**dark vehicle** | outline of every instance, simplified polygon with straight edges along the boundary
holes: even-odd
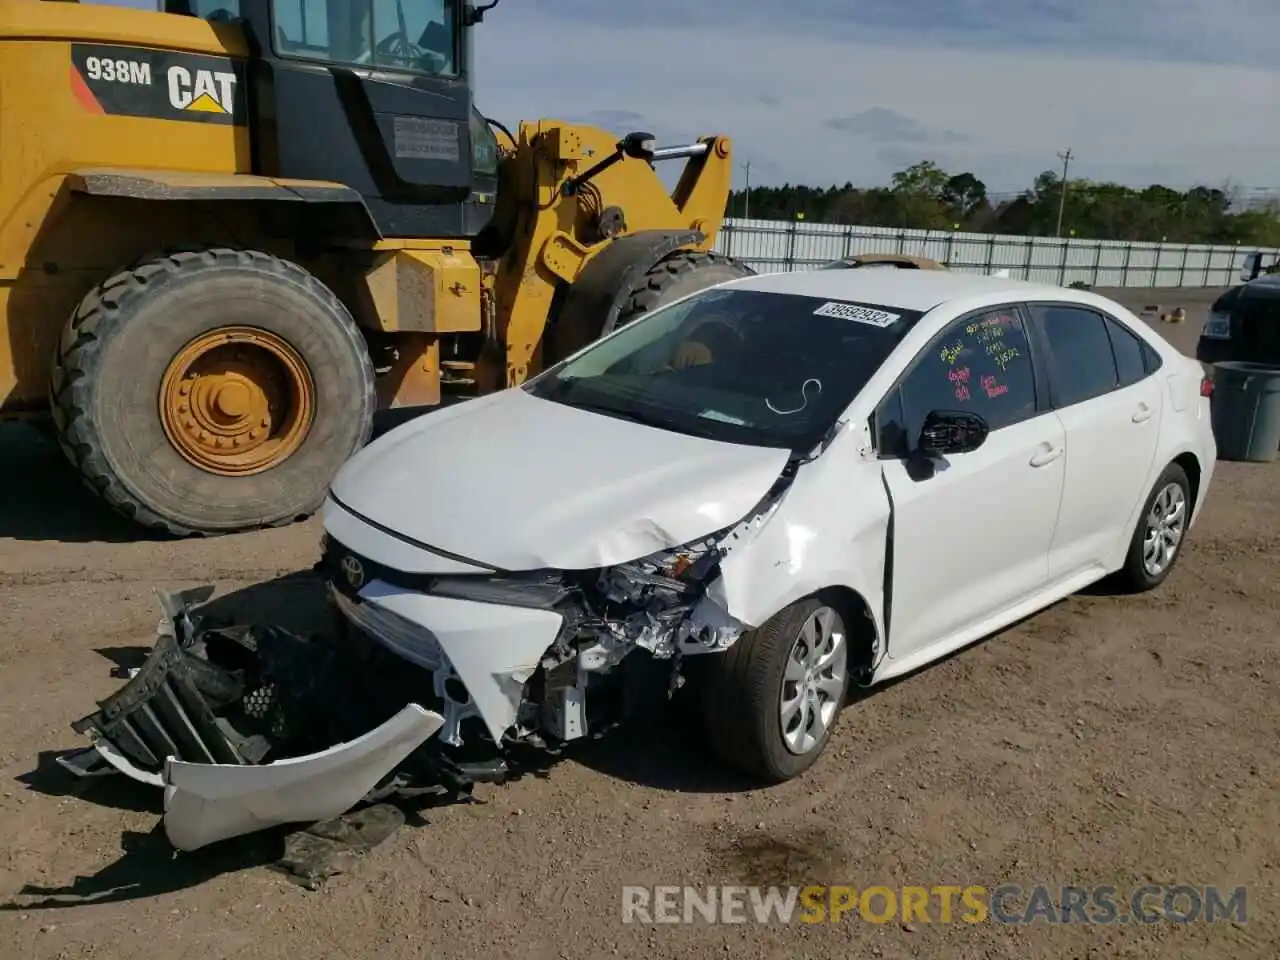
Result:
[[[1197,344],[1196,358],[1202,362],[1244,361],[1280,365],[1280,274],[1263,274],[1224,293],[1212,306]]]

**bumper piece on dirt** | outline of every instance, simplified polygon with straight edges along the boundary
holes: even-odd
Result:
[[[208,624],[191,608],[213,595],[210,587],[160,597],[165,613],[154,649],[122,689],[101,703],[98,711],[72,724],[74,730],[89,737],[94,746],[58,758],[64,769],[83,777],[118,771],[140,782],[164,788],[164,826],[170,842],[180,850],[195,850],[210,843],[279,825],[330,820],[373,794],[403,761],[439,730],[445,718],[412,702],[399,707],[348,701],[344,661],[336,649],[275,627]]]
[[[165,831],[171,843],[179,850],[194,850],[213,842],[283,824],[324,821],[335,818],[360,802],[380,780],[441,727],[444,717],[411,703],[391,719],[365,735],[322,752],[256,766],[193,764],[168,758],[165,767]]]

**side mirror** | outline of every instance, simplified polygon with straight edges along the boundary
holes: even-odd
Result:
[[[1240,279],[1247,282],[1256,278],[1261,274],[1262,253],[1254,252],[1246,255],[1243,264],[1240,275]]]
[[[990,432],[989,424],[979,415],[970,412],[934,410],[926,417],[917,445],[918,454],[930,457],[967,453],[977,449],[984,443]]]

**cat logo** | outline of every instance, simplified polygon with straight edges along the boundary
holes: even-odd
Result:
[[[233,114],[236,77],[234,73],[199,69],[193,71],[181,65],[173,65],[167,71],[169,102],[177,110],[214,114],[229,115]]]

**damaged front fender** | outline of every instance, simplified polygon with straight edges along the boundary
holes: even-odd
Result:
[[[349,687],[336,651],[274,627],[206,627],[191,608],[211,596],[212,589],[160,596],[166,615],[147,659],[122,689],[101,703],[99,710],[72,725],[94,745],[59,758],[63,767],[83,777],[113,770],[164,790],[164,828],[172,845],[187,852],[217,841],[279,825],[316,822],[337,817],[361,801],[441,728],[445,718],[413,702],[388,715],[340,694]]]

